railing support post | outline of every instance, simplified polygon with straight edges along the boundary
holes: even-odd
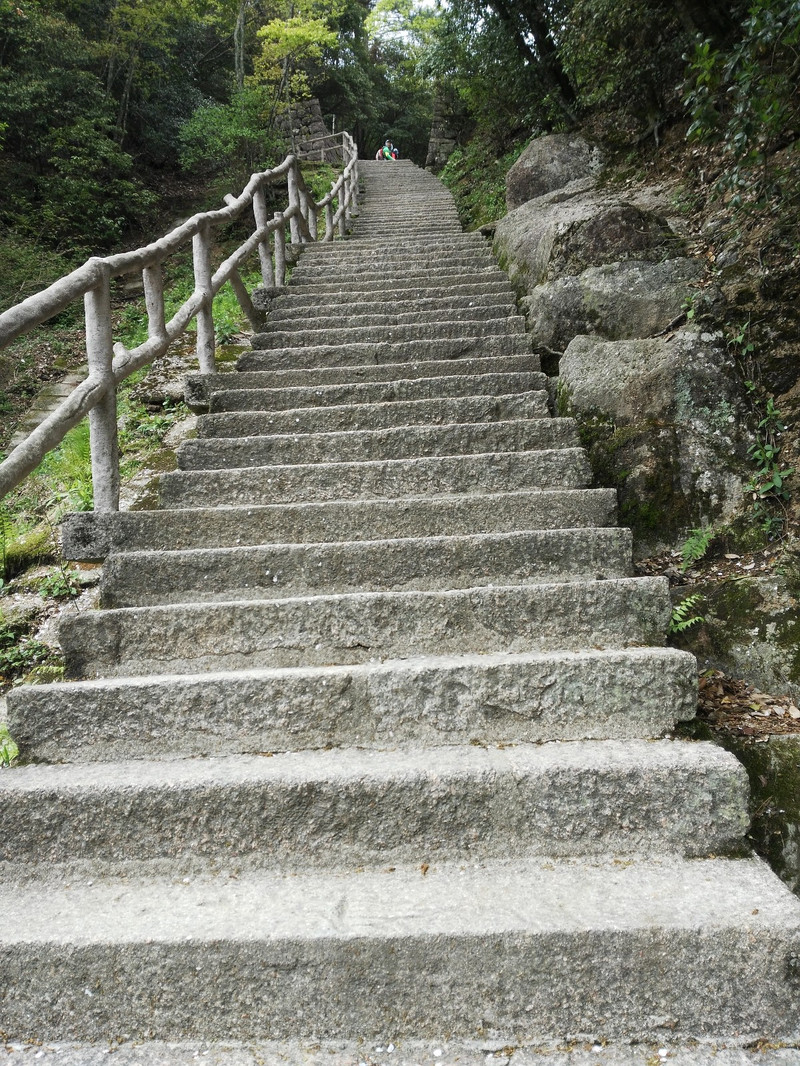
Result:
[[[84,295],[87,352],[89,376],[105,387],[105,392],[97,405],[90,410],[88,416],[89,423],[94,510],[100,512],[113,512],[119,510],[119,493],[120,485],[117,422],[116,387],[112,370],[113,350],[110,305],[110,270],[107,264],[100,262],[98,283]]]
[[[281,288],[285,285],[286,275],[285,222],[281,212],[275,212],[274,218],[278,224],[275,229],[274,236],[275,278],[275,287]]]
[[[290,220],[290,225],[291,243],[296,244],[301,243],[301,234],[300,227],[297,215],[301,209],[300,196],[298,184],[297,169],[298,165],[296,160],[288,170],[287,177],[289,209],[292,214]]]
[[[273,264],[268,235],[263,240],[259,241],[258,250],[263,285],[268,288],[272,288],[275,284],[275,277],[273,269]],[[254,193],[253,206],[255,222],[258,229],[264,229],[268,223],[268,214],[266,204],[266,199],[263,186],[259,187]]]
[[[202,296],[203,302],[197,314],[197,354],[200,372],[210,374],[215,373],[215,332],[213,320],[211,282],[212,277],[210,228],[207,222],[202,222],[193,238],[193,252],[195,283],[195,291]]]

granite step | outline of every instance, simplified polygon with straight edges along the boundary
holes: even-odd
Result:
[[[422,850],[415,864],[365,872],[247,873],[230,870],[183,879],[137,877],[64,879],[57,871],[25,885],[0,884],[0,908],[6,926],[0,953],[4,981],[3,1024],[6,1041],[177,1039],[384,1038],[485,1037],[486,1033],[516,1033],[516,1040],[660,1039],[666,1029],[672,1039],[796,1034],[800,996],[793,974],[800,945],[800,903],[758,859],[675,859],[629,862],[511,860],[479,866],[428,862]]]
[[[408,496],[397,499],[358,498],[238,507],[234,506],[107,512],[82,512],[67,516],[62,526],[62,552],[73,561],[98,561],[112,553],[253,546],[278,542],[286,544],[323,543],[340,540],[365,541],[402,537],[420,537],[510,533],[522,530],[607,527],[616,523],[614,490],[524,490],[512,492],[475,493],[445,496]]]
[[[409,321],[395,323],[385,338],[395,344],[411,341],[424,341],[434,349],[442,341],[448,340],[463,344],[465,335],[469,338],[518,335],[525,337],[525,320],[521,315],[511,314],[497,318],[460,319],[450,317],[446,320],[419,321],[415,316],[409,316]],[[346,325],[336,324],[321,328],[305,327],[290,330],[278,328],[259,333],[253,347],[264,349],[274,349],[331,345],[341,346],[362,343],[372,336],[377,344],[385,344],[379,329],[371,320],[359,324]]]
[[[482,585],[521,585],[627,577],[632,573],[630,530],[588,528],[429,537],[407,537],[378,540],[335,540],[324,543],[269,543],[256,546],[129,552],[107,556],[101,586],[100,605],[105,608],[279,598],[321,594],[470,588]]]
[[[261,333],[252,338],[253,351],[240,355],[236,365],[242,371],[293,370],[304,367],[334,368],[370,364],[380,365],[407,362],[435,362],[524,356],[531,360],[535,359],[528,336],[523,334],[509,334],[504,331],[496,335],[414,340],[364,338],[362,334],[357,341],[345,344],[322,343],[306,347],[301,351],[294,347],[275,348],[274,337]]]
[[[435,751],[444,746],[515,744],[559,741],[661,737],[680,721],[694,717],[697,697],[697,674],[694,656],[669,648],[637,647],[625,649],[434,656],[340,666],[281,668],[80,681],[12,688],[8,693],[9,729],[29,760],[72,763],[219,755],[346,747],[370,750],[392,747],[424,748],[435,764]]]
[[[134,676],[233,669],[351,664],[415,655],[578,650],[662,645],[672,610],[665,578],[623,578],[546,584],[467,588],[443,591],[374,592],[128,608],[64,614],[57,634],[64,653],[65,675],[69,679]]]
[[[516,858],[645,857],[723,855],[737,849],[749,824],[747,776],[741,763],[712,743],[629,740],[516,745],[512,747],[449,746],[438,750],[434,764],[424,748],[370,752],[352,748],[277,754],[53,766],[31,765],[0,777],[0,804],[15,833],[0,838],[0,868],[7,879],[13,871],[61,867],[97,875],[99,869],[136,876],[151,867],[174,877],[200,873],[221,863],[243,869],[350,869],[403,864],[498,860],[513,853]]]
[[[329,464],[383,460],[540,450],[567,449],[578,445],[577,430],[573,419],[534,418],[489,422],[410,427],[404,426],[372,430],[351,430],[298,434],[255,435],[246,437],[193,439],[185,441],[176,452],[180,470],[208,470],[251,466]]]
[[[458,397],[497,397],[532,392],[543,392],[547,387],[547,377],[538,371],[483,373],[454,373],[425,375],[421,367],[408,367],[408,378],[394,374],[380,377],[368,367],[350,380],[341,375],[342,384],[328,383],[330,376],[320,381],[315,373],[306,374],[307,385],[292,384],[267,373],[259,375],[249,374],[196,376],[188,383],[187,394],[195,407],[203,396],[212,413],[244,410],[283,411],[298,408],[328,408],[350,403],[357,405],[411,402]],[[294,380],[302,379],[302,375],[296,374]]]
[[[516,418],[525,419],[549,418],[548,397],[544,391],[498,395],[463,396],[344,404],[333,406],[300,407],[287,410],[249,409],[210,413],[197,422],[198,439],[246,437],[275,434],[297,434],[388,429],[394,428],[475,423],[505,422]]]

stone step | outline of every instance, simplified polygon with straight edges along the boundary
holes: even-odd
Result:
[[[413,293],[419,298],[447,297],[452,294],[501,292],[505,294],[511,291],[507,275],[497,268],[485,268],[478,272],[439,271],[432,277],[430,272],[420,273],[393,278],[389,284],[394,297]],[[280,292],[295,299],[303,298],[313,301],[325,298],[332,293],[342,298],[369,299],[376,293],[385,298],[387,287],[387,280],[368,276],[362,276],[345,284],[341,279],[329,275],[317,282],[305,284],[294,276]]]
[[[194,1066],[201,1056],[204,1066],[259,1066],[276,1063],[285,1066],[345,1066],[368,1061],[379,1066],[419,1066],[423,1062],[457,1063],[461,1066],[504,1066],[510,1060],[503,1050],[513,1045],[516,1066],[651,1066],[663,1060],[670,1066],[754,1066],[754,1051],[731,1045],[723,1047],[719,1042],[656,1038],[632,1046],[628,1043],[585,1041],[570,1048],[543,1047],[540,1043],[521,1043],[510,1035],[471,1040],[449,1038],[446,1034],[426,1039],[399,1039],[397,1045],[385,1038],[310,1041],[299,1038],[283,1040],[168,1041],[140,1041],[114,1044],[114,1066]],[[43,1066],[105,1066],[109,1052],[108,1043],[75,1043],[51,1042],[41,1047],[18,1043],[6,1045],[7,1066],[27,1066],[31,1057],[39,1057]],[[759,1042],[757,1066],[797,1066],[797,1044],[768,1047]]]
[[[414,655],[574,650],[663,644],[671,610],[666,580],[657,578],[624,578],[549,584],[469,588],[445,591],[373,592],[263,600],[142,607],[62,615],[58,636],[64,652],[66,678],[73,679],[306,665],[349,664]]]
[[[385,428],[499,422],[517,418],[526,419],[549,418],[547,393],[541,392],[526,392],[517,394],[492,396],[462,396],[401,401],[342,404],[338,406],[297,408],[288,410],[243,410],[207,414],[197,421],[197,432],[200,439],[277,434],[298,434],[335,432],[346,430],[377,430]]]
[[[394,344],[415,340],[424,341],[434,349],[442,340],[451,340],[464,345],[464,334],[471,338],[479,338],[505,334],[525,336],[525,319],[518,315],[509,315],[505,317],[491,319],[431,321],[401,323],[393,326],[384,339],[379,328],[375,329],[370,323],[349,326],[332,324],[326,328],[299,328],[295,330],[277,330],[259,333],[253,340],[253,346],[262,349],[277,349],[293,347],[311,347],[329,345],[346,345],[362,343],[369,339],[379,345],[390,339]]]
[[[396,277],[432,275],[431,281],[436,281],[440,275],[441,255],[434,252],[427,255],[422,252],[405,254],[399,253],[378,259],[373,263],[354,255],[351,261],[342,262],[340,272],[357,281],[360,276],[371,276],[389,281]],[[449,273],[470,273],[484,270],[495,276],[499,269],[487,248],[482,254],[477,250],[457,252],[447,255],[447,269]],[[302,258],[291,274],[298,282],[318,279],[331,280],[331,266],[321,262],[303,262]]]
[[[543,856],[556,858],[730,854],[749,826],[747,777],[743,766],[731,755],[711,743],[627,740],[488,747],[469,745],[438,748],[434,760],[425,748],[366,752],[355,748],[213,758],[21,767],[0,777],[0,805],[14,832],[0,837],[0,864],[11,870],[64,866],[65,871],[85,866],[94,877],[101,870],[142,875],[148,863],[174,877],[204,872],[209,866],[346,869],[406,864],[491,860]]]
[[[341,747],[376,748],[423,745],[427,749],[456,744],[520,744],[562,740],[647,738],[661,736],[679,721],[695,717],[698,672],[694,656],[673,649],[639,647],[626,650],[414,657],[402,660],[352,665],[233,671],[72,682],[18,687],[8,690],[8,726],[25,758],[35,761],[78,762],[152,759]]]
[[[632,574],[630,530],[588,528],[429,537],[395,537],[379,540],[333,540],[321,543],[277,543],[254,546],[130,552],[108,555],[103,572],[100,602],[105,609],[153,605],[264,599],[323,594],[468,588],[484,585],[520,585],[623,577]]]
[[[263,1037],[436,1038],[442,1033],[477,1038],[491,1032],[558,1042],[600,1034],[607,1039],[661,1039],[666,1025],[671,1038],[779,1036],[796,1032],[800,996],[793,976],[800,940],[800,903],[758,859],[673,859],[611,863],[533,859],[480,866],[428,862],[422,851],[413,865],[356,873],[309,872],[299,875],[225,869],[215,876],[64,879],[57,872],[28,883],[23,894],[14,882],[0,884],[0,907],[5,926],[0,961],[5,987],[3,1025],[6,1041],[175,1039],[246,1040]]]
[[[507,282],[498,279],[483,282],[457,281],[450,285],[438,287],[438,295],[431,293],[431,284],[414,285],[410,282],[395,288],[391,295],[392,305],[401,309],[411,303],[448,306],[471,301],[486,303],[494,299],[515,298],[514,291]],[[360,305],[373,308],[376,302],[375,293],[379,291],[374,284],[365,279],[356,287],[333,281],[324,286],[302,289],[289,284],[276,296],[270,296],[271,306],[277,308],[287,306],[294,308],[315,308],[323,306],[347,308]],[[256,293],[271,293],[275,290],[256,289]]]
[[[302,256],[305,262],[322,262],[331,263],[355,257],[380,259],[382,255],[419,247],[441,250],[479,248],[482,252],[490,248],[487,241],[480,233],[464,233],[456,221],[451,225],[438,227],[433,231],[429,225],[422,224],[411,227],[376,225],[370,228],[359,224],[359,232],[347,241],[319,242],[302,245]],[[385,229],[389,241],[380,236],[365,236],[366,232],[380,231]]]
[[[335,464],[319,463],[169,472],[161,475],[159,485],[160,504],[166,508],[207,506],[210,499],[219,507],[295,502],[367,499],[391,499],[421,496],[436,497],[473,493],[477,484],[488,493],[517,491],[521,488],[557,489],[584,489],[591,479],[590,468],[583,448],[560,448],[468,456],[435,456],[412,459],[377,460]],[[595,496],[569,497],[582,509],[584,500],[599,501],[604,514],[616,501],[616,490],[596,490]],[[581,524],[559,511],[560,525]],[[605,520],[597,524],[614,524]]]
[[[151,511],[83,512],[66,516],[62,526],[62,550],[66,558],[77,561],[101,560],[113,552],[251,546],[273,543],[322,543],[338,540],[374,540],[402,537],[421,537],[510,532],[521,530],[608,527],[615,523],[615,496],[612,490],[527,490],[514,492],[422,497],[407,496],[401,499],[349,499],[244,507],[213,507]]]
[[[229,438],[210,438],[185,441],[176,452],[180,470],[203,470],[271,465],[304,465],[320,463],[360,462],[393,459],[411,459],[429,456],[462,455],[492,452],[515,452],[575,447],[579,443],[574,419],[535,418],[535,419],[432,426],[415,426],[412,432],[405,426],[384,429],[297,434],[283,434]]]
[[[278,412],[298,408],[335,408],[347,403],[355,405],[417,402],[438,399],[443,401],[458,397],[488,398],[543,391],[547,388],[547,377],[539,372],[521,372],[470,374],[466,370],[460,375],[453,372],[440,376],[422,376],[422,368],[417,367],[415,376],[403,377],[385,375],[382,380],[369,373],[370,381],[351,381],[341,384],[319,383],[315,374],[307,385],[280,386],[269,373],[258,375],[211,375],[191,380],[187,391],[195,407],[204,395],[212,413],[241,410]]]
[[[387,324],[394,324],[413,315],[418,322],[423,315],[440,318],[465,320],[487,317],[497,318],[517,313],[516,303],[511,293],[501,296],[496,294],[453,297],[427,297],[417,300],[400,300],[393,296],[377,301],[373,299],[358,303],[333,296],[327,301],[319,300],[311,306],[302,297],[281,296],[272,303],[268,319],[272,326],[279,322],[302,323],[307,327],[322,320],[330,320],[378,318],[385,319]]]
[[[533,359],[529,337],[523,334],[508,335],[505,331],[501,334],[492,336],[474,336],[433,340],[426,339],[409,341],[364,339],[346,345],[327,343],[301,349],[290,347],[279,349],[273,347],[270,339],[268,351],[263,341],[265,334],[257,334],[252,337],[253,350],[240,356],[237,361],[237,368],[244,371],[280,370],[295,370],[305,367],[321,368],[371,364],[397,364],[405,361],[438,362],[445,360],[459,361],[463,359],[522,356]]]
[[[445,336],[452,334],[452,324],[457,323],[470,332],[474,326],[489,322],[499,322],[519,316],[515,305],[510,299],[503,302],[496,302],[486,307],[470,306],[428,310],[395,310],[391,308],[391,299],[386,299],[382,309],[375,307],[372,313],[357,313],[351,309],[341,312],[328,313],[323,309],[317,314],[294,313],[291,309],[271,311],[267,319],[266,332],[301,332],[343,329],[365,331],[377,331],[378,336],[394,336],[397,331],[405,331],[407,327],[432,326],[431,332],[434,337],[442,326],[446,326]]]

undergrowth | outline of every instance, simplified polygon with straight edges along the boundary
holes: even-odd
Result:
[[[466,229],[471,230],[500,219],[506,214],[505,179],[508,171],[521,154],[527,142],[520,143],[498,158],[496,154],[496,149],[490,142],[476,138],[464,146],[454,150],[440,175],[441,180],[450,190],[454,198],[462,224]]]

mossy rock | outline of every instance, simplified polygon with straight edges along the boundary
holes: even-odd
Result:
[[[39,526],[6,542],[4,554],[4,579],[10,580],[31,567],[46,562],[55,562],[59,554],[52,530],[47,526]]]
[[[744,679],[766,691],[800,696],[800,619],[791,583],[784,576],[774,575],[768,577],[745,577],[703,582],[691,588],[703,596],[701,610],[705,617],[704,624],[680,634],[675,643],[696,655],[702,667],[719,669],[731,676]]]
[[[765,742],[723,735],[717,740],[739,758],[747,770],[751,791],[750,803],[753,822],[749,836],[754,848],[794,892],[800,895],[800,735],[772,736]]]

